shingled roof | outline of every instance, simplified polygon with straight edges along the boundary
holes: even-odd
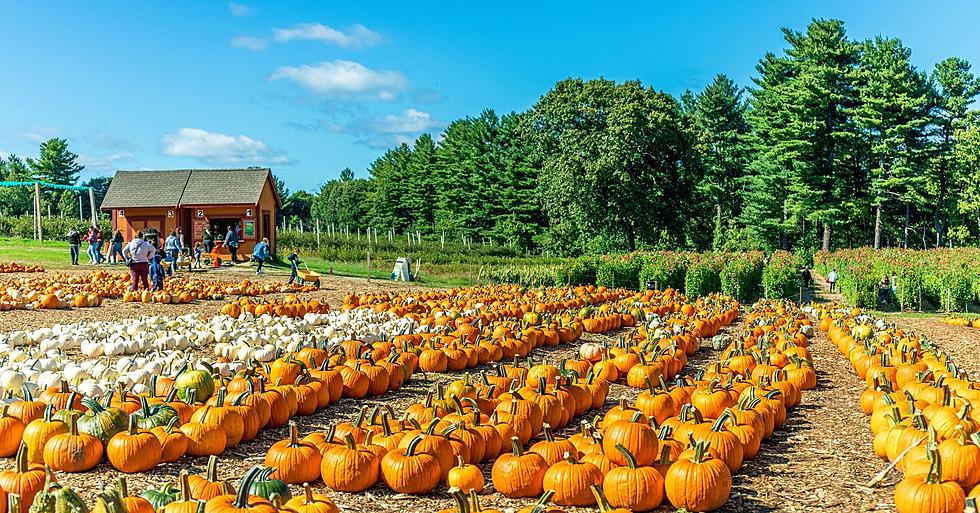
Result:
[[[102,209],[136,208],[141,207],[177,207],[186,205],[257,204],[267,180],[271,178],[271,170],[267,168],[246,169],[172,170],[148,171],[117,171],[102,203]],[[276,196],[277,206],[282,201]]]

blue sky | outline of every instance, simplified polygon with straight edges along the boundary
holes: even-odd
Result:
[[[528,108],[559,79],[571,76],[634,79],[674,94],[700,89],[720,72],[747,86],[761,55],[783,48],[780,26],[803,30],[811,17],[842,18],[853,39],[881,35],[900,37],[913,51],[913,63],[928,70],[940,59],[955,55],[980,64],[980,2],[878,2],[696,1],[619,3],[570,1],[554,2],[337,2],[185,1],[163,2],[27,2],[0,0],[0,154],[35,155],[39,141],[53,136],[66,137],[87,168],[83,178],[122,169],[269,165],[294,189],[314,189],[349,165],[359,177],[386,147],[412,139],[424,130],[437,133],[451,120],[492,108],[501,113]]]

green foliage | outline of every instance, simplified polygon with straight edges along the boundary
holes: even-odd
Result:
[[[665,251],[644,255],[642,267],[639,276],[639,289],[645,289],[649,284],[662,290],[669,288],[680,290],[684,289],[687,266],[690,258],[688,254],[680,252]]]
[[[596,260],[596,284],[613,288],[632,287],[639,282],[639,274],[644,262],[644,258],[637,254],[629,253],[623,255],[603,256]]]
[[[760,287],[762,280],[764,253],[756,251],[756,252],[726,254],[719,277],[720,277],[721,292],[736,298],[741,301],[751,301],[757,299],[761,292]]]
[[[685,294],[693,296],[703,296],[715,292],[721,292],[720,264],[719,259],[712,256],[706,256],[694,260],[688,268],[685,277]]]
[[[85,221],[77,219],[77,202],[75,217],[42,217],[42,233],[45,239],[56,240],[64,240],[67,233],[72,227],[84,233],[91,224],[87,211]],[[34,234],[32,216],[0,216],[0,237],[5,237],[31,239]],[[111,222],[107,220],[100,220],[99,227],[105,233],[111,230]]]
[[[800,279],[800,267],[798,258],[786,251],[777,251],[770,255],[763,269],[761,278],[764,296],[771,299],[791,297],[799,293]]]

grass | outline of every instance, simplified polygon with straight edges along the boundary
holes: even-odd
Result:
[[[69,250],[66,242],[57,240],[37,241],[29,239],[9,238],[0,238],[0,261],[39,264],[47,270],[63,270],[71,268]],[[310,270],[323,274],[329,274],[331,269],[333,274],[338,276],[384,280],[389,279],[394,262],[372,263],[370,273],[366,263],[350,263],[329,261],[313,257],[303,259]],[[457,287],[472,285],[476,283],[477,272],[462,272],[427,275],[425,266],[422,267],[423,275],[419,283],[438,286]],[[273,269],[289,271],[289,263],[281,258],[265,265]],[[85,252],[87,245],[83,243],[79,260],[82,268],[91,267],[86,265],[88,258]],[[122,266],[115,266],[123,271]]]

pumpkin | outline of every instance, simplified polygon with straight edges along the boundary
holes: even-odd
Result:
[[[253,495],[271,500],[276,496],[283,500],[287,500],[292,497],[287,484],[281,480],[272,478],[271,475],[276,469],[266,466],[251,483],[249,491]]]
[[[265,460],[265,466],[276,468],[271,477],[284,481],[288,484],[297,484],[316,481],[320,477],[321,453],[314,444],[299,439],[297,426],[295,422],[289,422],[289,438],[275,443],[267,452]]]
[[[602,491],[612,506],[618,507],[638,512],[655,510],[663,501],[665,490],[664,479],[658,470],[650,466],[640,467],[631,453],[623,445],[619,444],[615,447],[626,461],[628,465],[611,469],[605,476],[602,483]]]
[[[226,447],[236,447],[241,440],[244,433],[244,420],[239,412],[230,407],[206,405],[194,413],[191,418],[191,422],[196,422],[202,424],[210,424],[220,426],[226,437]],[[223,389],[218,392],[218,403],[223,405],[224,391]]]
[[[188,443],[186,454],[192,456],[208,456],[221,454],[226,447],[227,437],[224,431],[219,425],[207,423],[190,422],[180,426],[179,430],[187,437]]]
[[[46,472],[42,466],[29,463],[27,457],[27,444],[21,443],[16,454],[14,469],[0,471],[0,493],[19,495],[22,506],[29,508],[33,504],[35,496],[42,490],[46,481]]]
[[[565,454],[573,451],[578,452],[573,443],[566,439],[558,440],[554,437],[551,427],[547,422],[543,426],[543,434],[545,439],[537,442],[530,447],[529,451],[541,455],[549,466],[551,466],[563,460]]]
[[[431,492],[439,483],[441,474],[438,460],[433,455],[420,451],[420,445],[426,435],[417,435],[411,439],[404,448],[397,448],[385,454],[380,463],[381,474],[387,486],[398,493],[423,494]]]
[[[659,454],[659,441],[656,430],[648,424],[640,422],[643,418],[643,413],[635,412],[630,420],[619,420],[607,425],[603,433],[602,444],[604,455],[617,465],[626,465],[627,461],[621,452],[616,449],[617,445],[622,445],[633,455],[636,462],[639,466],[647,466],[652,464]]]
[[[64,421],[54,419],[52,413],[53,409],[53,405],[48,405],[45,410],[43,417],[32,421],[25,427],[22,437],[27,446],[27,457],[29,462],[34,463],[43,463],[43,450],[45,445],[50,438],[58,434],[65,433],[68,431],[68,426]],[[22,496],[22,504],[26,504]]]
[[[578,461],[574,454],[568,452],[566,459],[550,466],[543,477],[543,488],[555,492],[551,500],[556,504],[570,506],[585,506],[594,505],[596,500],[591,490],[591,486],[601,484],[603,479],[602,473],[599,468],[591,463]]]
[[[203,369],[191,370],[183,369],[174,380],[174,386],[177,390],[177,396],[188,404],[192,403],[195,397],[200,398],[209,398],[214,394],[215,384],[211,374],[208,370]],[[190,390],[195,390],[194,394],[189,393]]]
[[[518,513],[566,513],[563,509],[548,505],[555,492],[552,490],[546,490],[540,497],[537,502],[530,506],[518,510]]]
[[[15,454],[20,446],[25,429],[25,423],[20,418],[8,415],[9,406],[4,403],[0,409],[0,457],[9,457]]]
[[[339,491],[356,492],[362,491],[376,484],[380,475],[380,462],[377,455],[363,447],[357,446],[352,435],[348,432],[344,437],[344,445],[331,448],[323,456],[321,463],[321,475],[324,482],[329,488]]]
[[[43,452],[44,464],[57,471],[72,472],[84,472],[92,469],[101,461],[104,451],[102,442],[91,434],[80,432],[77,419],[70,419],[68,432],[53,436],[45,445]]]
[[[894,495],[896,508],[899,513],[958,513],[963,511],[965,506],[965,495],[963,490],[955,481],[942,481],[942,463],[936,447],[931,447],[926,450],[930,465],[926,476],[917,475],[907,476],[896,485]]]
[[[147,430],[139,430],[135,416],[130,416],[128,430],[117,434],[107,443],[106,454],[107,458],[114,468],[125,473],[144,472],[158,466],[162,456],[162,447],[158,438]]]
[[[188,479],[191,495],[194,499],[199,500],[208,501],[216,497],[223,495],[233,495],[235,492],[232,486],[218,477],[217,468],[218,458],[213,455],[209,458],[204,476],[196,475],[190,475]]]
[[[541,455],[532,452],[524,453],[519,440],[516,436],[511,438],[512,452],[498,457],[491,469],[491,480],[496,490],[508,498],[537,497],[543,492],[543,484],[544,476],[548,469],[548,465]]]
[[[122,505],[127,513],[154,513],[155,509],[151,503],[145,498],[137,496],[130,496],[128,492],[128,484],[125,476],[121,476],[118,481],[118,493],[121,499]]]
[[[706,387],[702,388],[697,388],[691,395],[691,404],[706,417],[716,419],[728,408],[734,406],[734,400],[728,392],[721,388],[716,388],[719,382],[716,377],[710,381]]]
[[[482,492],[485,484],[485,479],[481,470],[476,465],[464,463],[462,456],[457,456],[458,465],[452,468],[448,474],[446,482],[449,487],[457,488],[468,495],[471,491]]]
[[[38,513],[73,512],[87,512],[88,508],[79,495],[73,490],[52,481],[53,477],[50,473],[41,490],[35,497],[34,504],[31,508],[33,512]]]
[[[155,427],[149,431],[159,440],[161,447],[161,462],[173,462],[184,456],[189,446],[189,439],[184,433],[175,427],[180,421],[179,416],[171,419],[167,425]]]
[[[141,407],[130,415],[137,420],[137,427],[147,430],[151,430],[156,427],[167,426],[171,421],[175,419],[179,421],[179,415],[173,407],[165,403],[150,405],[145,396],[140,396],[139,400]]]
[[[666,495],[668,499],[675,508],[684,508],[690,511],[710,511],[718,508],[726,502],[730,496],[732,483],[731,473],[725,462],[711,455],[708,444],[704,442],[696,442],[693,449],[693,455],[689,458],[681,458],[670,466],[664,478]]]
[[[128,418],[126,413],[115,407],[108,407],[90,398],[85,398],[81,401],[90,410],[80,416],[77,421],[78,429],[81,433],[90,435],[96,438],[104,445],[115,435],[126,430],[128,426]]]
[[[145,490],[140,496],[148,501],[156,512],[180,497],[180,490],[171,483],[167,482],[156,488],[150,487]]]
[[[295,497],[286,502],[282,511],[287,511],[298,513],[339,513],[339,509],[330,497],[325,495],[313,493],[312,487],[308,483],[303,485],[303,495]]]
[[[34,420],[42,417],[46,406],[43,402],[35,400],[31,391],[26,384],[21,386],[23,400],[13,402],[8,405],[8,414],[19,419],[26,425]]]
[[[217,496],[207,501],[203,513],[278,513],[278,509],[269,501],[264,498],[250,495],[251,485],[263,471],[263,467],[255,466],[248,471],[242,478],[237,494],[225,494]]]

